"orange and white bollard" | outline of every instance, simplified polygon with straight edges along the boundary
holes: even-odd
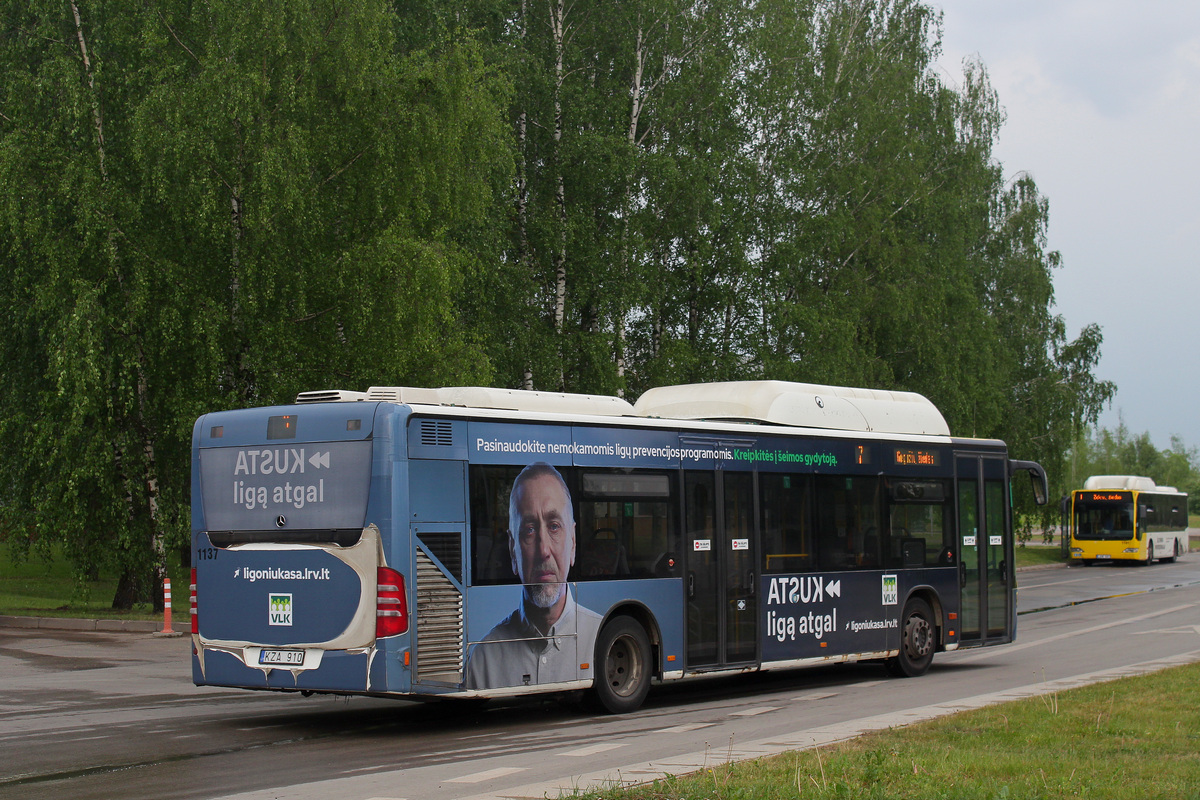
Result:
[[[173,633],[172,626],[171,591],[171,585],[170,578],[164,578],[164,626],[161,633]]]

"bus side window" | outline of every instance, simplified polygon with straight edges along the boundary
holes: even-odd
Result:
[[[661,471],[639,471],[594,468],[572,471],[578,481],[577,523],[577,559],[572,574],[574,580],[590,580],[670,576],[674,574],[675,554],[679,552],[678,527],[675,523],[677,498],[675,476]]]
[[[512,485],[522,467],[472,465],[469,470],[470,486],[470,534],[472,559],[471,580],[476,585],[514,583],[518,580],[513,570],[509,541],[509,496]]]
[[[948,490],[943,482],[927,481],[894,481],[890,487],[889,528],[888,567],[909,568],[925,566],[949,566],[956,563],[953,531],[948,523],[951,513]]]
[[[763,533],[763,571],[768,574],[794,573],[810,570],[815,566],[816,558],[811,523],[811,483],[807,476],[766,473],[762,473],[759,480],[761,517]]]
[[[629,575],[628,561],[625,547],[618,537],[617,531],[609,526],[593,531],[585,543],[581,543],[582,552],[586,554],[581,567],[581,577],[616,577]]]
[[[841,569],[874,568],[880,566],[880,555],[881,479],[873,477],[820,476],[815,480],[815,493],[819,498],[816,528],[819,564],[822,569]]]

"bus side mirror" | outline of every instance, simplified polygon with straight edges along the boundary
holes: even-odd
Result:
[[[1009,460],[1009,471],[1010,479],[1017,471],[1027,471],[1030,476],[1037,505],[1045,505],[1048,497],[1048,484],[1045,471],[1038,462],[1027,461]]]
[[[1030,477],[1037,505],[1045,505],[1047,501],[1047,497],[1048,493],[1045,475],[1043,474],[1040,476],[1031,472]]]

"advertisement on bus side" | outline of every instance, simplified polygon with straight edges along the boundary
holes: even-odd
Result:
[[[900,607],[898,574],[871,572],[764,576],[761,582],[763,606],[762,657],[765,662],[821,657],[841,653],[869,653],[894,648],[898,639]]]

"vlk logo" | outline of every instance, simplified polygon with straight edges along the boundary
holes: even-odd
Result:
[[[898,584],[896,575],[882,575],[882,604],[886,606],[889,605],[898,605]]]
[[[269,626],[292,626],[293,610],[292,593],[270,593],[269,598]]]

